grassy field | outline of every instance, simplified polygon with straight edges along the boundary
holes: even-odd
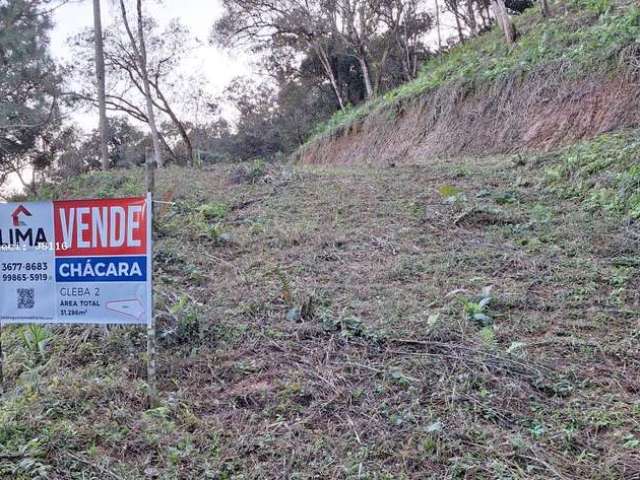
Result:
[[[640,310],[640,229],[638,149],[634,133],[608,136],[549,155],[431,161],[424,165],[384,169],[285,167],[257,164],[195,170],[169,169],[160,173],[157,218],[156,279],[161,407],[146,409],[144,333],[140,328],[14,327],[2,331],[7,392],[0,402],[0,478],[14,479],[450,479],[640,479],[640,361],[638,325]],[[67,197],[127,195],[141,192],[142,172],[130,171],[81,177],[43,192],[46,197]]]

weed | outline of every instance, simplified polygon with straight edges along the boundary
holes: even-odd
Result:
[[[24,348],[28,355],[29,367],[35,367],[46,363],[47,347],[51,337],[50,334],[42,325],[32,324],[23,328],[21,337]]]
[[[456,203],[460,201],[463,197],[463,192],[455,186],[449,185],[443,185],[438,188],[438,192],[445,202],[450,203]]]
[[[291,286],[286,274],[278,267],[273,268],[273,272],[280,284],[280,295],[282,299],[287,305],[291,305],[293,300]]]
[[[479,335],[482,343],[485,348],[492,349],[496,349],[497,343],[495,333],[493,326],[485,326],[479,331]]]
[[[225,203],[217,202],[209,202],[211,203],[206,203],[199,208],[199,213],[203,216],[205,220],[209,221],[213,221],[215,220],[219,221],[223,220],[229,211],[229,207]]]
[[[490,294],[492,288],[488,287],[483,290],[481,297],[478,301],[464,300],[463,303],[463,310],[465,318],[474,322],[484,327],[490,326],[494,321],[487,314],[489,304],[492,298]]]
[[[192,300],[187,295],[182,295],[168,310],[171,316],[174,320],[174,324],[169,328],[164,330],[160,335],[161,340],[169,345],[187,345],[195,348],[201,344],[202,338],[202,334],[198,309]]]
[[[231,181],[236,184],[246,183],[255,184],[264,179],[267,175],[267,165],[265,161],[261,159],[255,159],[253,162],[236,168],[231,175]]]
[[[554,188],[556,192],[567,198],[578,197],[586,207],[591,209],[600,208],[613,213],[625,214],[639,219],[640,211],[640,167],[637,162],[640,157],[640,142],[636,131],[600,135],[592,140],[580,142],[550,155],[550,159],[555,164],[545,167],[546,183]]]

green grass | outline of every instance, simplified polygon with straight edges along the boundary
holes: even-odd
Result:
[[[544,178],[547,185],[568,198],[576,197],[586,206],[595,209],[601,209],[635,218],[640,218],[640,132],[636,130],[622,132],[601,135],[592,140],[580,142],[554,153],[539,155],[538,160],[548,165],[544,171]]]
[[[637,43],[640,36],[640,8],[634,5],[622,7],[609,0],[575,0],[555,5],[556,15],[550,19],[542,19],[538,8],[532,8],[514,19],[521,36],[513,48],[508,47],[500,31],[496,27],[491,31],[454,48],[441,56],[432,59],[423,66],[417,79],[401,86],[367,103],[338,112],[330,119],[316,128],[311,135],[308,144],[342,129],[374,112],[389,108],[397,102],[423,95],[445,85],[454,84],[464,84],[471,88],[482,88],[509,76],[525,76],[537,70],[552,66],[566,78],[607,74],[619,68],[620,53],[625,47]]]
[[[637,131],[597,138],[551,154],[459,159],[433,160],[421,168],[267,167],[271,182],[232,183],[237,165],[202,170],[171,168],[158,171],[158,196],[176,203],[157,205],[154,283],[158,326],[159,408],[147,410],[145,400],[144,328],[47,327],[43,332],[13,325],[1,329],[7,392],[0,400],[0,480],[117,478],[128,480],[320,478],[367,479],[515,479],[582,478],[608,480],[630,477],[640,449],[637,356],[640,272],[637,231],[623,216],[634,212],[629,206],[613,210],[592,204],[589,193],[606,187],[627,203],[626,183],[638,168]],[[44,190],[54,198],[128,194],[143,189],[141,169],[87,175]],[[227,242],[202,233],[214,226],[231,235]]]

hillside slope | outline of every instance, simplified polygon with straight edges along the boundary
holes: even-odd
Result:
[[[522,35],[515,47],[508,49],[499,31],[494,30],[455,48],[425,65],[418,79],[369,103],[338,114],[326,124],[296,153],[295,158],[303,163],[324,164],[412,164],[436,156],[468,154],[480,155],[530,150],[549,150],[603,133],[640,125],[640,8],[633,2],[574,0],[553,3],[554,18],[544,20],[537,9],[531,9],[515,20]]]
[[[0,478],[12,479],[370,479],[631,479],[640,476],[638,320],[640,316],[640,228],[631,217],[640,216],[640,145],[636,131],[570,147],[560,154],[458,159],[412,167],[384,168],[303,167],[266,169],[261,165],[193,170],[168,169],[160,173],[158,196],[168,203],[157,206],[155,272],[160,354],[159,365],[160,408],[145,407],[144,332],[139,328],[4,328],[2,332],[7,392],[0,402]],[[121,196],[142,193],[142,171],[129,171],[80,177],[46,191],[50,197]]]

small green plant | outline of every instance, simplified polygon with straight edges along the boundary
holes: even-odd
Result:
[[[461,190],[456,187],[452,185],[443,185],[438,188],[438,192],[445,202],[450,203],[455,203],[461,199],[463,194]]]
[[[623,443],[624,448],[629,449],[638,449],[640,446],[640,440],[633,435],[633,434],[629,434],[624,437],[624,445]]]
[[[169,343],[179,345],[191,345],[196,346],[200,344],[201,340],[201,330],[199,314],[198,310],[191,299],[187,295],[183,295],[169,308],[169,312],[175,321],[174,327],[162,333],[162,338]]]
[[[367,330],[361,319],[355,316],[342,314],[340,317],[336,318],[328,308],[319,308],[316,316],[321,323],[324,330],[328,332],[339,332],[342,337],[349,338],[361,337],[374,338]]]
[[[277,265],[273,270],[273,273],[278,280],[280,284],[280,297],[287,305],[291,306],[293,299],[291,285],[287,276]]]
[[[482,328],[479,333],[480,338],[482,343],[486,348],[490,349],[494,349],[497,345],[495,333],[493,326],[489,325]]]
[[[530,432],[533,438],[535,439],[539,439],[546,433],[546,429],[544,425],[540,424],[535,424],[530,428]]]
[[[576,6],[584,8],[598,15],[602,15],[612,8],[612,0],[574,0],[573,2]]]
[[[12,462],[0,462],[0,478],[10,478],[17,479],[28,478],[34,480],[44,480],[50,478],[50,473],[51,467],[42,462],[44,455],[40,439],[33,439],[19,447],[16,453],[16,460]],[[2,446],[0,444],[0,452]]]
[[[225,204],[220,202],[211,202],[203,205],[198,209],[199,213],[203,216],[205,220],[209,221],[216,220],[223,220],[229,211],[229,207]]]
[[[251,183],[254,183],[261,179],[266,175],[267,167],[266,162],[262,159],[257,159],[253,160],[255,161],[249,166],[248,171],[248,176]]]
[[[403,373],[401,369],[397,368],[392,368],[389,372],[389,377],[390,381],[394,384],[405,388],[410,386],[413,379]]]
[[[50,338],[50,333],[45,328],[40,325],[33,324],[24,328],[21,333],[21,338],[24,348],[28,355],[30,366],[35,367],[46,363],[47,348]]]
[[[474,322],[483,327],[487,327],[493,323],[492,319],[487,313],[489,304],[492,298],[490,295],[491,287],[486,287],[482,292],[481,297],[478,301],[464,300],[463,305],[463,309],[465,318]]]

